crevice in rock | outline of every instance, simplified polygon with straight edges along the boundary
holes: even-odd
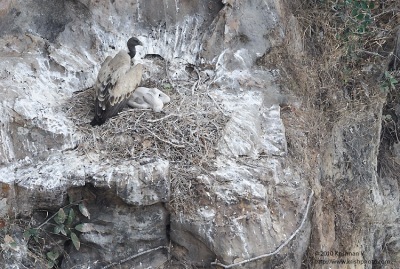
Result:
[[[381,139],[380,143],[378,159],[378,167],[377,165],[378,173],[383,177],[397,178],[400,171],[400,96],[398,86],[394,88],[390,87],[386,95],[386,101],[382,113]],[[399,73],[400,69],[400,29],[394,35],[390,43],[391,47],[387,48],[388,51],[393,51],[393,55],[389,59],[387,69],[387,71],[392,72],[394,75]],[[382,79],[391,79],[391,77],[386,77],[383,75]],[[385,81],[380,82],[385,84]]]

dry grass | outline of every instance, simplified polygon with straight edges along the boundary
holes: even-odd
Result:
[[[355,20],[352,14],[356,1],[329,1],[317,1],[312,0],[302,1],[286,1],[297,20],[302,33],[301,40],[287,40],[288,44],[299,42],[303,45],[303,55],[297,51],[291,51],[291,46],[282,46],[274,49],[262,59],[261,64],[281,69],[284,77],[281,83],[302,99],[302,107],[305,120],[304,129],[309,135],[310,145],[320,147],[320,141],[326,141],[326,137],[330,132],[335,124],[347,117],[349,113],[366,111],[377,102],[381,102],[385,95],[380,89],[383,74],[388,67],[393,50],[395,34],[400,22],[400,3],[396,1],[382,1],[378,3],[370,10],[361,10],[365,14],[369,12],[373,19],[364,33],[358,34],[357,30],[363,22]],[[288,25],[287,31],[291,31],[292,27]],[[396,73],[400,78],[400,72]]]
[[[290,50],[290,46],[284,46],[272,56],[264,61],[280,67],[286,77],[284,85],[302,99],[301,108],[283,111],[282,117],[286,127],[289,156],[303,167],[310,167],[309,174],[304,178],[309,178],[313,189],[322,191],[316,195],[322,205],[321,209],[315,208],[315,221],[323,221],[317,216],[323,213],[328,215],[334,210],[337,242],[345,244],[352,241],[351,236],[355,227],[368,219],[365,215],[365,198],[369,190],[368,182],[360,182],[363,176],[362,164],[358,163],[369,152],[368,137],[379,137],[378,132],[380,123],[382,127],[380,150],[378,158],[378,171],[382,177],[386,176],[396,179],[399,172],[398,163],[390,151],[386,136],[397,139],[397,128],[381,121],[381,112],[384,116],[394,109],[387,108],[392,95],[399,96],[399,85],[388,94],[381,91],[382,75],[388,69],[399,81],[400,71],[391,69],[389,63],[393,58],[394,42],[400,21],[400,1],[374,1],[376,5],[370,12],[373,19],[364,34],[348,33],[360,26],[360,22],[352,17],[353,6],[334,8],[338,4],[345,4],[343,0],[330,0],[326,1],[312,0],[296,0],[287,2],[299,23],[302,33],[303,54]],[[329,151],[333,146],[345,148],[351,158],[339,164],[344,166],[342,174],[337,167],[331,165],[333,160]],[[312,242],[304,264],[312,263],[314,243],[317,250],[323,245],[317,231],[311,234]],[[352,182],[344,180],[348,171],[354,174]],[[339,145],[335,138],[343,138],[343,145]],[[382,112],[381,108],[386,98],[386,107]],[[356,4],[362,1],[346,1]],[[332,170],[334,178],[328,173]],[[329,228],[329,220],[325,224]]]
[[[145,159],[163,158],[170,161],[171,168],[170,172],[171,176],[172,194],[170,206],[176,211],[187,210],[191,207],[188,198],[192,193],[191,179],[195,178],[201,169],[210,165],[210,160],[216,156],[216,144],[228,119],[211,99],[208,94],[209,85],[205,81],[192,81],[174,81],[174,86],[179,92],[172,89],[163,89],[171,96],[171,102],[165,106],[162,113],[155,113],[151,110],[129,109],[123,111],[117,116],[110,119],[100,127],[91,127],[89,123],[94,114],[93,103],[94,89],[89,89],[74,96],[71,101],[74,105],[68,112],[69,116],[75,123],[82,140],[77,149],[84,154],[91,152],[102,154],[105,158],[130,159],[140,162]]]

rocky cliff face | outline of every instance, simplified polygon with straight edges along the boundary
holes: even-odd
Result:
[[[372,199],[355,207],[359,211],[372,213],[367,218],[373,220],[377,215],[367,208],[383,207],[386,195],[379,192],[380,183],[376,170],[380,128],[379,121],[369,120],[372,116],[379,119],[382,108],[381,103],[357,117],[358,121],[351,124],[338,122],[332,133],[332,144],[322,156],[288,154],[287,137],[291,135],[306,144],[306,131],[298,126],[302,116],[290,113],[282,118],[281,107],[300,107],[300,101],[280,89],[280,70],[270,64],[262,64],[271,50],[290,41],[288,47],[297,57],[302,54],[296,21],[280,0],[224,1],[209,0],[117,1],[22,1],[5,1],[0,4],[0,43],[2,47],[0,99],[0,178],[2,185],[0,212],[3,242],[0,263],[9,269],[33,265],[43,269],[49,261],[61,268],[212,268],[236,266],[244,268],[301,268],[307,250],[328,250],[347,242],[345,238],[335,238],[335,222],[346,227],[341,236],[362,238],[362,243],[347,245],[345,250],[354,251],[368,250],[368,256],[377,254],[370,247],[379,236],[369,236],[367,232],[354,233],[351,220],[355,212],[339,216],[329,213],[324,200],[330,197],[341,207],[345,201],[324,193],[324,186],[330,182],[337,185],[339,192],[344,193],[349,180],[363,185],[359,194],[371,195]],[[125,110],[102,126],[93,128],[89,124],[93,114],[93,85],[102,61],[125,47],[130,36],[137,36],[143,43],[134,60],[145,66],[142,86],[157,87],[172,96],[162,115],[144,110]],[[60,208],[70,213],[74,207],[76,212],[68,228],[79,237],[80,249],[70,234],[55,233]],[[310,214],[312,201],[316,205],[314,215]],[[341,198],[350,203],[352,193]],[[76,225],[86,223],[85,229],[75,229]],[[54,260],[50,253],[60,253]],[[352,169],[342,165],[353,163]]]

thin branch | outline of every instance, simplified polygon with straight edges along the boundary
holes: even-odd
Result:
[[[387,58],[383,56],[378,53],[365,50],[360,50],[362,49],[358,50],[355,52],[359,52],[367,54],[374,56],[377,56],[383,58]]]
[[[169,249],[169,247],[167,246],[159,246],[159,247],[147,250],[136,254],[128,257],[118,262],[115,262],[108,265],[104,267],[101,268],[104,269],[110,268],[116,265],[121,265],[121,264],[145,254],[161,249]]]
[[[222,109],[220,106],[212,96],[208,93],[207,94],[207,95],[214,103],[218,109],[224,116],[228,116]]]
[[[372,17],[372,19],[376,19],[378,17],[386,14],[389,13],[394,12],[392,13],[399,12],[399,9],[397,8],[392,8],[394,9],[384,10],[383,12],[376,15]]]
[[[171,114],[164,116],[164,117],[152,120],[148,119],[150,120],[145,120],[148,121],[146,122],[153,123],[164,120],[164,119],[174,116],[180,117],[183,115],[175,114]]]
[[[311,205],[312,198],[314,194],[314,191],[312,190],[309,196],[308,201],[302,221],[300,225],[291,236],[278,247],[275,251],[265,254],[249,259],[236,263],[228,265],[223,264],[218,262],[212,262],[211,265],[218,266],[220,266],[224,268],[230,268],[250,262],[263,258],[275,255],[292,240],[302,228],[307,218],[308,213]]]
[[[47,219],[41,224],[37,227],[33,229],[39,229],[41,228],[46,224],[58,214],[59,210]],[[65,206],[60,208],[60,209],[64,209],[71,206],[77,205],[85,200],[79,200],[79,201],[71,203]]]
[[[185,146],[183,145],[175,144],[167,140],[165,140],[161,138],[149,129],[146,127],[143,128],[145,129],[149,132],[155,137],[159,140],[165,143],[172,145],[174,147],[181,148],[185,148]]]

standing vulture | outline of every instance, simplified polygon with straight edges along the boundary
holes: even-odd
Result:
[[[131,66],[131,61],[134,57],[136,53],[135,46],[142,44],[137,38],[133,37],[128,40],[127,45],[129,52],[121,51],[113,58],[110,56],[107,57],[101,67],[96,82],[94,86],[95,90],[95,115],[90,124],[94,126],[103,124],[107,119],[118,114],[126,104],[131,94],[140,84],[142,75],[142,64]]]

